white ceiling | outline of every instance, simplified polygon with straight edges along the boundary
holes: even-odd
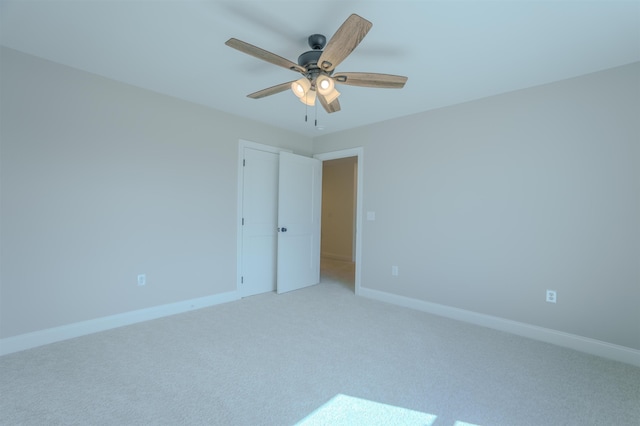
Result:
[[[1,45],[133,85],[264,122],[311,137],[593,72],[640,60],[640,1],[504,1],[330,1],[326,0],[268,1],[105,1],[0,1]],[[320,106],[316,114],[321,131],[314,127],[315,108],[309,108],[309,122],[304,122],[305,108],[289,90],[257,101],[246,97],[248,93],[298,78],[299,74],[256,59],[223,45],[232,36],[297,62],[297,56],[308,49],[307,35],[320,32],[329,38],[352,12],[374,22],[371,30],[355,51],[337,68],[338,72],[372,72],[405,75],[409,78],[404,90],[339,86],[342,111],[329,115]]]

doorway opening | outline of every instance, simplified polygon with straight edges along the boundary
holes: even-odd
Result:
[[[355,292],[355,234],[357,179],[357,156],[323,161],[322,166],[322,183],[321,244],[320,272],[322,281],[333,281],[345,285]]]
[[[322,161],[322,202],[321,225],[321,250],[320,273],[321,282],[330,282],[337,283],[346,287],[358,295],[360,287],[360,245],[362,181],[362,148],[346,150],[314,155],[314,157]]]

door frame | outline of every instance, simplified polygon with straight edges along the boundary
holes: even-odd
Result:
[[[244,157],[243,153],[245,148],[249,148],[277,154],[281,152],[292,152],[292,150],[254,142],[241,139],[239,139],[238,148],[237,171],[237,206],[236,215],[237,219],[236,244],[236,291],[239,299],[240,297],[240,281],[242,276],[243,256],[242,257],[243,247],[242,241],[243,233],[242,217],[244,190],[244,176],[243,163]]]
[[[356,222],[355,273],[355,294],[360,296],[361,290],[361,270],[362,248],[362,226],[363,208],[362,204],[363,194],[363,189],[364,151],[363,147],[356,147],[342,150],[316,154],[313,157],[323,162],[325,161],[357,156],[356,209]]]
[[[355,285],[355,295],[361,295],[361,278],[363,214],[363,182],[364,160],[364,147],[357,147],[348,149],[316,154],[312,157],[322,161],[332,160],[349,157],[357,157],[357,173],[356,216]],[[238,152],[237,171],[238,175],[237,198],[237,209],[236,213],[237,221],[237,230],[236,257],[237,261],[236,270],[236,291],[239,296],[240,282],[242,274],[242,222],[243,194],[244,185],[243,176],[243,153],[245,148],[250,148],[274,153],[287,152],[292,152],[292,150],[240,139],[238,146]]]

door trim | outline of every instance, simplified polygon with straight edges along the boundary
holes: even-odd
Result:
[[[363,194],[364,147],[357,147],[348,149],[324,153],[316,154],[313,157],[321,161],[331,160],[350,157],[357,157],[357,174],[356,215],[356,231],[355,270],[355,294],[360,296],[361,290],[361,270],[362,248],[362,226],[363,208],[362,204]]]

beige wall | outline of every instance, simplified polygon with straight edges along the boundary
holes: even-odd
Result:
[[[324,161],[323,166],[322,211],[322,223],[321,256],[346,261],[353,261],[353,255],[355,208],[355,202],[356,190],[355,186],[357,157],[349,157],[347,158]]]
[[[305,155],[311,153],[311,140],[248,120],[119,83],[4,48],[1,52],[1,209],[0,338],[125,312],[236,290],[236,224],[238,139],[242,139],[288,148]],[[135,279],[139,273],[147,273],[147,286],[138,288]]]
[[[594,74],[316,138],[313,151],[319,153],[359,146],[365,147],[363,211],[376,211],[376,221],[363,221],[362,287],[583,336],[640,350],[640,160],[640,62]],[[545,289],[557,290],[558,304],[545,303]],[[400,276],[390,277],[391,264],[399,265]]]

